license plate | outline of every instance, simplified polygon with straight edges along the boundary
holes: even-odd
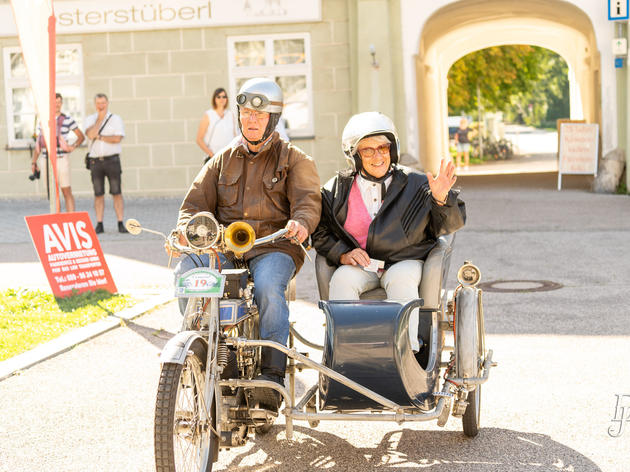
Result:
[[[225,277],[215,270],[209,268],[202,267],[189,270],[180,276],[177,281],[175,288],[175,296],[184,298],[195,297],[221,297],[224,291]]]

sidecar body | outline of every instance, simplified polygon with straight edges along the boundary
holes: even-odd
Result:
[[[437,380],[440,369],[440,356],[443,345],[443,336],[439,329],[439,321],[444,319],[447,296],[445,288],[455,234],[450,234],[439,238],[423,265],[423,274],[419,288],[418,300],[410,305],[384,300],[386,296],[384,289],[378,288],[364,293],[359,302],[323,301],[319,304],[326,316],[326,331],[323,358],[323,364],[351,378],[401,405],[427,410],[434,409],[436,398],[433,394],[439,386]],[[351,410],[380,407],[361,395],[326,377],[320,376],[320,408]],[[324,257],[316,256],[316,274],[321,300],[327,300],[329,282],[336,267],[328,265]],[[413,309],[419,309],[419,334],[421,349],[415,356],[411,349],[408,332],[409,317]]]

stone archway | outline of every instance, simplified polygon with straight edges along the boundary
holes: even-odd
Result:
[[[601,124],[600,59],[593,27],[589,17],[575,5],[559,0],[465,0],[448,5],[435,12],[427,21],[422,31],[416,65],[418,109],[419,159],[425,169],[434,171],[438,168],[440,158],[448,154],[448,139],[446,121],[448,107],[447,100],[447,71],[456,60],[473,51],[499,45],[526,44],[540,46],[556,52],[565,59],[575,78],[571,92],[572,112],[579,109],[587,122]]]

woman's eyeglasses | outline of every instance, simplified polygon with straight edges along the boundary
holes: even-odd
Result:
[[[362,158],[373,158],[376,154],[377,150],[380,155],[386,156],[384,155],[389,155],[391,143],[386,143],[388,144],[383,144],[375,148],[368,147],[359,149],[357,150]]]

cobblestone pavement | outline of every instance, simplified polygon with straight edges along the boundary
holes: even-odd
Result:
[[[520,280],[553,281],[563,287],[549,292],[485,292],[486,342],[499,364],[483,389],[481,434],[472,441],[462,435],[460,422],[451,418],[444,429],[432,423],[415,424],[322,422],[317,430],[297,421],[294,442],[286,442],[282,418],[269,433],[243,447],[221,452],[215,470],[244,471],[275,471],[330,470],[334,471],[411,470],[427,467],[441,471],[587,471],[626,472],[630,437],[630,420],[619,438],[607,434],[615,417],[616,395],[630,394],[627,360],[630,356],[630,330],[627,295],[630,291],[630,197],[592,194],[577,186],[557,193],[554,176],[535,175],[510,178],[460,178],[468,213],[467,226],[458,233],[452,258],[449,288],[454,288],[453,277],[460,264],[469,258],[481,268],[484,281]],[[0,471],[154,471],[152,455],[152,413],[159,368],[156,355],[178,326],[173,303],[0,383]],[[323,318],[315,303],[316,297],[311,265],[307,263],[298,283],[298,300],[290,307],[300,331],[321,343]],[[137,255],[148,270],[157,268],[148,241],[106,233],[102,239],[104,250],[127,260]],[[143,220],[131,211],[134,205],[168,230],[172,223],[158,220],[170,218],[180,202],[173,199],[150,199],[134,202],[129,198],[127,215]],[[311,372],[299,377],[298,390],[309,386],[314,379]],[[19,257],[0,243],[1,255],[9,254],[17,264]],[[0,202],[3,216],[6,202]]]

